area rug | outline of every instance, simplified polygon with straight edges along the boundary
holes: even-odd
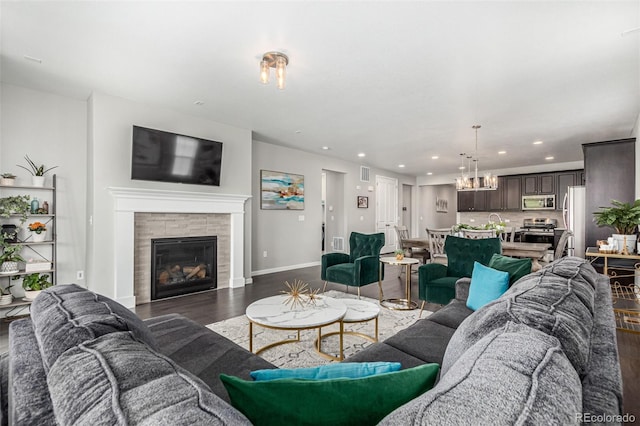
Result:
[[[298,368],[315,366],[332,362],[315,352],[314,343],[318,335],[317,330],[301,330],[300,342],[290,343],[274,347],[261,353],[262,357],[279,368]],[[414,323],[419,317],[419,309],[404,311],[381,308],[379,316],[379,341],[382,341]],[[208,328],[226,337],[247,350],[249,346],[248,319],[244,315],[208,325]],[[295,331],[287,331],[267,329],[254,324],[254,336],[253,345],[254,351],[268,344],[285,339],[293,339],[297,336]],[[345,334],[343,345],[345,359],[375,343],[358,336]],[[375,325],[374,320],[364,323],[345,324],[345,329],[362,333],[373,336],[375,332]],[[322,350],[333,355],[337,354],[339,346],[339,339],[337,335],[325,337],[322,341]],[[335,298],[357,298],[357,296],[334,290],[329,290],[324,295]],[[338,324],[322,327],[322,335],[334,331],[338,331]],[[421,318],[426,318],[432,313],[424,310]],[[361,299],[377,304],[377,300],[361,297]]]

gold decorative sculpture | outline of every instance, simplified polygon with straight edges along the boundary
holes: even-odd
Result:
[[[289,296],[282,302],[286,305],[291,304],[290,308],[295,309],[298,305],[302,308],[307,300],[307,295],[309,291],[308,286],[309,284],[304,282],[301,280],[294,280],[291,284],[287,281],[285,281],[285,286],[289,289],[281,291],[283,294],[287,294]]]
[[[315,289],[311,289],[307,295],[308,298],[308,302],[307,300],[308,305],[316,305],[316,302],[322,297],[318,294],[321,288],[317,288]]]

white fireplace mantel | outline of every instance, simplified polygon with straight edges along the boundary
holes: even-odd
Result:
[[[231,227],[230,270],[229,287],[242,287],[245,283],[243,259],[244,259],[244,223],[245,203],[250,196],[244,195],[190,192],[157,190],[153,189],[109,187],[109,191],[113,197],[115,212],[114,263],[115,267],[114,280],[114,293],[116,300],[130,308],[135,307],[134,284],[134,220],[136,212],[151,213],[208,213],[229,214]]]

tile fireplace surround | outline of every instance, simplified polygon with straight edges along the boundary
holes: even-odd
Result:
[[[208,193],[171,191],[131,188],[113,188],[109,189],[114,199],[115,215],[115,256],[115,294],[118,301],[130,308],[135,307],[138,290],[134,290],[135,270],[136,218],[151,218],[155,214],[159,214],[158,218],[171,218],[174,213],[176,218],[201,217],[195,223],[202,223],[206,232],[220,232],[226,235],[227,247],[222,249],[219,241],[217,249],[227,251],[222,260],[219,253],[218,260],[229,263],[224,269],[224,276],[218,275],[218,288],[227,287],[241,287],[245,285],[244,268],[244,216],[245,202],[251,196]],[[212,227],[211,222],[228,224],[228,230],[215,229],[217,225]],[[142,296],[138,303],[144,303],[146,297]]]

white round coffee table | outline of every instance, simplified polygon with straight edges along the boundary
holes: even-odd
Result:
[[[338,322],[340,326],[340,337],[339,354],[335,356],[322,352],[320,338],[315,348],[320,355],[335,360],[343,360],[343,327],[342,320],[347,311],[347,307],[343,301],[324,296],[317,296],[314,304],[305,303],[303,307],[299,306],[293,309],[284,303],[289,295],[279,295],[258,300],[247,307],[246,315],[249,320],[249,350],[253,353],[253,325],[256,324],[266,328],[281,330],[297,330],[297,338],[283,340],[269,344],[257,350],[256,354],[279,345],[300,341],[300,331],[318,328],[318,336],[321,337],[321,327]]]
[[[379,306],[373,303],[357,299],[340,299],[347,307],[346,313],[342,320],[343,325],[344,324],[367,322],[375,319],[375,327],[374,336],[372,336],[359,332],[342,329],[342,334],[355,335],[364,338],[373,342],[377,342],[378,340],[379,329],[378,320],[380,310]],[[340,332],[337,331],[328,333],[319,336],[320,340],[329,336],[340,334]]]

